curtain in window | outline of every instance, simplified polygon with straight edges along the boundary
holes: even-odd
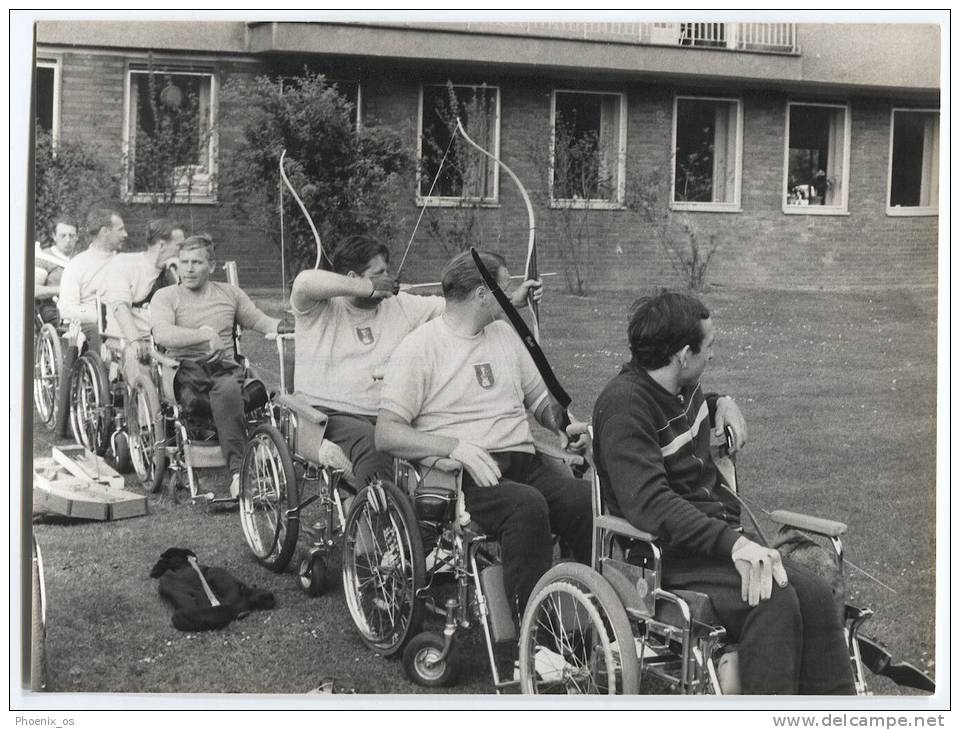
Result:
[[[938,205],[939,190],[939,115],[926,115],[923,120],[923,155],[919,207],[934,207]]]

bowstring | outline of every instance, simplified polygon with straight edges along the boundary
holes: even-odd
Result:
[[[417,220],[395,274],[398,279],[410,250],[423,216],[427,207],[427,200],[431,197],[437,183],[445,161],[456,137],[456,129],[451,133],[451,138],[442,157],[436,174],[427,195],[426,195]]]

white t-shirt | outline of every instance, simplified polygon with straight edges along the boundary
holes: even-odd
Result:
[[[162,271],[156,267],[153,253],[137,252],[135,253],[119,253],[109,262],[106,278],[106,287],[103,293],[103,300],[107,305],[107,331],[112,334],[121,334],[113,313],[113,304],[122,303],[130,305],[143,300],[149,293],[157,277]],[[150,331],[149,315],[138,306],[131,309],[134,321],[141,335],[147,335]]]
[[[373,379],[374,373],[383,371],[394,350],[404,337],[424,323],[442,314],[445,306],[443,297],[412,295],[402,292],[395,296],[381,300],[375,309],[364,309],[354,306],[347,297],[335,297],[319,301],[307,311],[293,310],[295,321],[295,356],[294,389],[310,403],[324,408],[362,415],[376,416],[380,401],[381,382]]]
[[[96,323],[98,316],[95,305],[96,296],[105,292],[110,260],[116,255],[115,251],[105,251],[91,247],[72,258],[64,268],[60,284],[59,307],[62,318],[86,323]]]
[[[421,432],[465,440],[492,452],[509,451],[534,452],[533,440],[526,414],[526,408],[534,410],[547,393],[543,380],[518,336],[506,322],[495,321],[474,336],[465,336],[453,331],[442,317],[422,326],[406,337],[394,352],[385,375],[381,408],[395,413]]]

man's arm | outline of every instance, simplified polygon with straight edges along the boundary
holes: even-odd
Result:
[[[389,453],[412,461],[433,456],[448,457],[459,462],[466,468],[474,482],[480,487],[490,487],[497,484],[501,475],[499,467],[489,453],[476,445],[455,438],[418,432],[401,416],[389,410],[380,408],[375,429],[375,446],[377,450]]]
[[[96,306],[80,305],[80,283],[74,268],[68,264],[65,268],[61,280],[58,306],[62,318],[86,324],[97,322]]]
[[[258,308],[242,289],[236,288],[237,296],[237,320],[243,328],[257,331],[264,334],[277,332],[281,321],[268,315]]]
[[[392,287],[385,287],[385,280],[391,280],[388,276],[371,278],[350,277],[323,270],[316,269],[301,272],[295,279],[291,292],[291,304],[294,310],[301,312],[308,312],[319,302],[340,296],[384,298],[396,293]]]
[[[47,285],[48,273],[45,269],[39,267],[35,267],[34,292],[35,299],[45,299],[59,295],[60,288],[59,284],[51,285]]]

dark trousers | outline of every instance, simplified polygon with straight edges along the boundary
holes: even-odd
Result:
[[[669,555],[665,557],[662,583],[665,588],[697,591],[708,595],[715,611],[728,636],[738,644],[740,682],[743,694],[855,694],[851,663],[830,586],[818,576],[788,559],[783,560],[790,584],[781,590],[774,581],[772,597],[753,608],[741,598],[741,577],[731,561],[715,561]]]
[[[575,477],[560,463],[540,455],[515,452],[493,453],[503,475],[498,485],[487,488],[478,487],[465,471],[462,484],[466,507],[472,518],[484,531],[499,542],[504,570],[504,584],[508,600],[517,607],[517,615],[521,615],[536,583],[551,566],[553,554],[552,534],[558,534],[572,551],[575,559],[583,564],[590,564],[592,540],[592,518],[590,489],[588,483]]]
[[[358,415],[320,408],[329,416],[324,438],[334,443],[342,449],[351,462],[359,488],[376,479],[393,480],[393,458],[388,454],[376,450],[374,443],[375,416]]]
[[[240,473],[246,436],[246,425],[242,387],[244,376],[244,368],[230,358],[220,358],[215,360],[197,361],[183,360],[174,381],[174,391],[179,402],[190,415],[196,418],[205,418],[207,406],[217,432],[218,441],[230,474]]]

